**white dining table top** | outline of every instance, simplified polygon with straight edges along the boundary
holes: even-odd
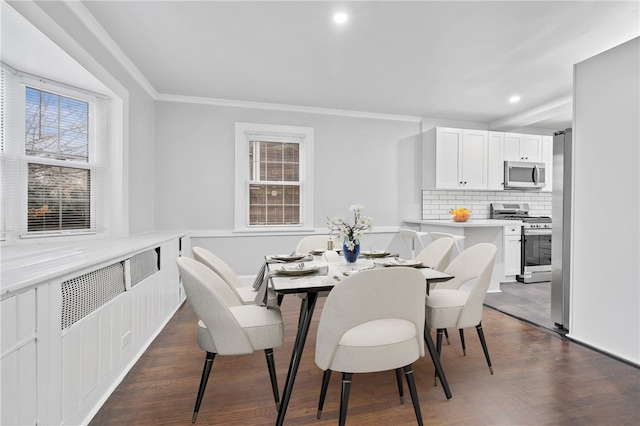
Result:
[[[279,293],[299,293],[311,291],[324,291],[329,290],[340,283],[345,278],[349,275],[364,270],[376,268],[395,267],[397,266],[385,266],[385,263],[389,262],[390,258],[370,259],[364,259],[360,258],[357,262],[348,264],[343,260],[336,262],[327,262],[322,260],[318,257],[314,257],[315,260],[304,262],[304,268],[318,267],[319,268],[328,267],[328,274],[291,275],[271,275],[271,283],[273,290]],[[445,281],[454,277],[450,275],[427,267],[416,268],[425,276],[426,283],[432,282]],[[295,268],[298,262],[291,262],[293,263],[269,264],[269,271],[272,273],[285,267],[290,268]]]

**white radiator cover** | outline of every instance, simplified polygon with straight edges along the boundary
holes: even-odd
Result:
[[[112,242],[105,255],[98,246],[95,254],[82,257],[94,261],[94,265],[69,261],[73,267],[62,274],[24,287],[13,285],[10,292],[3,290],[1,305],[2,319],[2,384],[0,424],[57,424],[70,425],[87,424],[184,300],[175,259],[184,251],[190,255],[190,243],[184,234],[159,233],[141,238],[125,238],[115,250]],[[136,260],[136,277],[131,277],[131,259],[142,253]]]

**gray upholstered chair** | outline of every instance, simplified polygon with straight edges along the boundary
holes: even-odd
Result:
[[[243,304],[256,304],[255,299],[257,295],[257,291],[251,286],[244,286],[233,270],[225,262],[210,251],[201,247],[192,247],[194,259],[206,265],[220,276],[230,287]],[[269,290],[269,294],[268,299],[275,300],[277,296],[273,292]]]
[[[237,355],[250,354],[257,350],[264,350],[267,362],[276,408],[279,409],[279,394],[272,349],[282,345],[284,340],[284,327],[280,310],[276,307],[267,308],[255,305],[244,305],[226,282],[215,272],[205,265],[191,258],[179,257],[177,262],[187,299],[199,318],[198,327],[198,344],[207,353],[193,415],[192,422],[196,421],[215,355]]]
[[[451,238],[442,238],[434,241],[424,248],[415,258],[416,260],[420,261],[424,265],[438,271],[444,271],[450,262],[451,254],[454,244],[454,240]]]
[[[436,348],[440,356],[442,345],[442,335],[446,328],[454,327],[459,330],[464,354],[466,355],[463,329],[469,327],[475,327],[481,343],[491,374],[494,374],[481,323],[483,314],[483,304],[490,282],[496,254],[496,246],[489,243],[479,243],[465,250],[453,260],[445,272],[454,276],[452,280],[439,284],[436,288],[432,289],[426,299],[426,322],[427,332],[432,328],[437,329],[437,339]]]
[[[395,268],[365,270],[349,276],[336,285],[325,301],[317,332],[315,362],[324,372],[318,409],[318,418],[320,418],[332,370],[342,372],[342,390],[339,420],[340,426],[345,424],[352,374],[393,370],[400,379],[399,369],[404,369],[418,424],[423,423],[411,364],[424,354],[423,332],[424,328],[424,298],[426,294],[425,277],[416,269],[399,267]],[[402,402],[402,381],[398,385]]]

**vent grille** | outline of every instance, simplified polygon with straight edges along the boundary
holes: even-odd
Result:
[[[62,283],[62,322],[61,326],[62,330],[66,329],[117,296],[125,291],[124,264],[120,262],[74,278]]]
[[[130,267],[131,287],[132,287],[141,282],[148,277],[159,271],[159,247],[137,254],[130,258]]]

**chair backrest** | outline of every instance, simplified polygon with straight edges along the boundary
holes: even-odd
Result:
[[[425,265],[433,269],[440,271],[444,271],[450,263],[451,254],[454,244],[453,238],[441,238],[432,242],[426,247],[416,256],[416,260],[420,261]]]
[[[483,303],[485,299],[491,279],[497,249],[495,245],[488,243],[479,243],[465,250],[455,258],[446,272],[453,275],[466,273],[467,276],[474,275],[468,279],[475,278],[475,282],[471,288],[467,301],[462,311],[458,320],[458,328],[463,328],[477,325],[482,319]]]
[[[233,288],[240,301],[242,299],[235,290],[235,288],[243,287],[243,284],[232,269],[225,262],[210,251],[201,247],[193,247],[192,250],[194,259],[204,264],[221,276],[226,283]]]
[[[218,274],[205,265],[191,258],[179,257],[177,262],[185,291],[188,301],[201,321],[205,324],[214,342],[216,353],[223,355],[253,353],[253,348],[247,335],[231,312],[229,307],[241,306],[242,304],[230,287]]]
[[[392,268],[365,270],[349,276],[343,280],[332,289],[325,302],[318,327],[316,345],[316,364],[323,369],[328,368],[338,343],[345,332],[356,326],[372,320],[397,318],[413,322],[417,332],[416,337],[420,355],[424,357],[424,347],[423,338],[425,315],[424,301],[426,296],[426,285],[424,276],[415,268]]]
[[[486,260],[490,254],[489,245],[495,249],[495,245],[487,243],[480,243],[466,249],[453,259],[443,272],[454,276],[454,278],[445,282],[441,282],[431,286],[431,289],[458,289],[470,281],[478,278],[481,273]]]
[[[298,243],[296,249],[296,253],[309,253],[315,250],[326,250],[328,240],[331,239],[334,241],[334,249],[338,249],[338,243],[336,237],[332,237],[328,235],[310,235],[302,238]],[[340,243],[340,249],[342,246]]]

